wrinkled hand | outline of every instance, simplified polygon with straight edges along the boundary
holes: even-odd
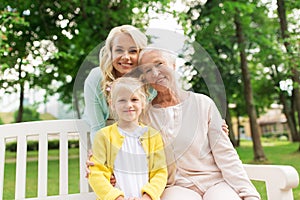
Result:
[[[222,129],[228,136],[229,134],[229,132],[228,125],[227,125],[225,120],[223,120]]]
[[[91,149],[90,151],[89,149],[88,156],[88,160],[86,162],[86,170],[85,168],[86,172],[86,176],[85,176],[87,179],[90,173],[89,167],[92,166],[94,166],[94,163],[91,161],[90,160],[93,154]]]

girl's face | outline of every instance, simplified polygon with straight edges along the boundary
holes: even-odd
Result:
[[[152,52],[147,52],[145,53],[140,61],[140,65],[142,66],[143,71],[143,75],[146,81],[146,82],[150,83],[153,88],[158,91],[162,91],[168,88],[172,88],[175,80],[174,79],[174,73],[175,67],[174,65],[170,65],[170,62],[168,62],[168,59],[164,57],[162,53],[158,51],[150,51]]]
[[[116,36],[112,42],[112,50],[111,48],[112,53],[113,67],[115,68],[117,77],[120,77],[129,72],[135,67],[137,66],[138,62],[139,50],[136,45],[134,41],[130,35],[123,33],[121,33]]]
[[[118,92],[118,94],[112,103],[112,108],[116,114],[117,114],[119,123],[132,123],[130,122],[138,123],[139,117],[145,105],[143,100],[141,96],[138,92],[133,92],[129,90],[126,88],[120,88],[117,92]]]

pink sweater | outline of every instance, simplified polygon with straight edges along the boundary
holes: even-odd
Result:
[[[232,145],[227,135],[222,130],[222,119],[218,110],[214,102],[208,97],[204,95],[190,92],[188,98],[178,105],[165,108],[160,108],[150,107],[147,117],[151,125],[162,133],[167,157],[169,174],[168,184],[183,185],[188,187],[194,185],[200,189],[204,193],[210,187],[217,183],[224,181],[228,183],[239,195],[242,199],[260,199],[260,196],[249,179],[244,169],[236,151]]]

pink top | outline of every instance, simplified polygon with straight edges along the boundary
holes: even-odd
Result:
[[[214,102],[207,96],[200,94],[190,92],[188,98],[178,105],[165,108],[157,108],[150,106],[148,114],[148,118],[151,126],[161,131],[165,145],[169,173],[168,184],[182,185],[189,186],[194,185],[200,189],[203,193],[210,187],[219,182],[225,181],[238,193],[241,198],[252,197],[261,198],[248,177],[244,169],[237,153],[231,143],[227,134],[222,131],[222,119],[218,110]]]

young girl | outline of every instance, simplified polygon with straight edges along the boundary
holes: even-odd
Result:
[[[94,191],[99,199],[104,200],[159,200],[162,193],[166,185],[167,179],[167,172],[163,144],[160,133],[158,131],[139,122],[139,118],[146,106],[147,96],[146,90],[142,83],[138,79],[127,77],[122,77],[115,80],[112,85],[109,97],[109,105],[117,121],[113,124],[103,128],[96,133],[93,145],[93,155],[91,159],[94,163],[94,166],[90,166],[89,182]],[[113,173],[118,184],[114,187],[110,184],[110,178]]]

